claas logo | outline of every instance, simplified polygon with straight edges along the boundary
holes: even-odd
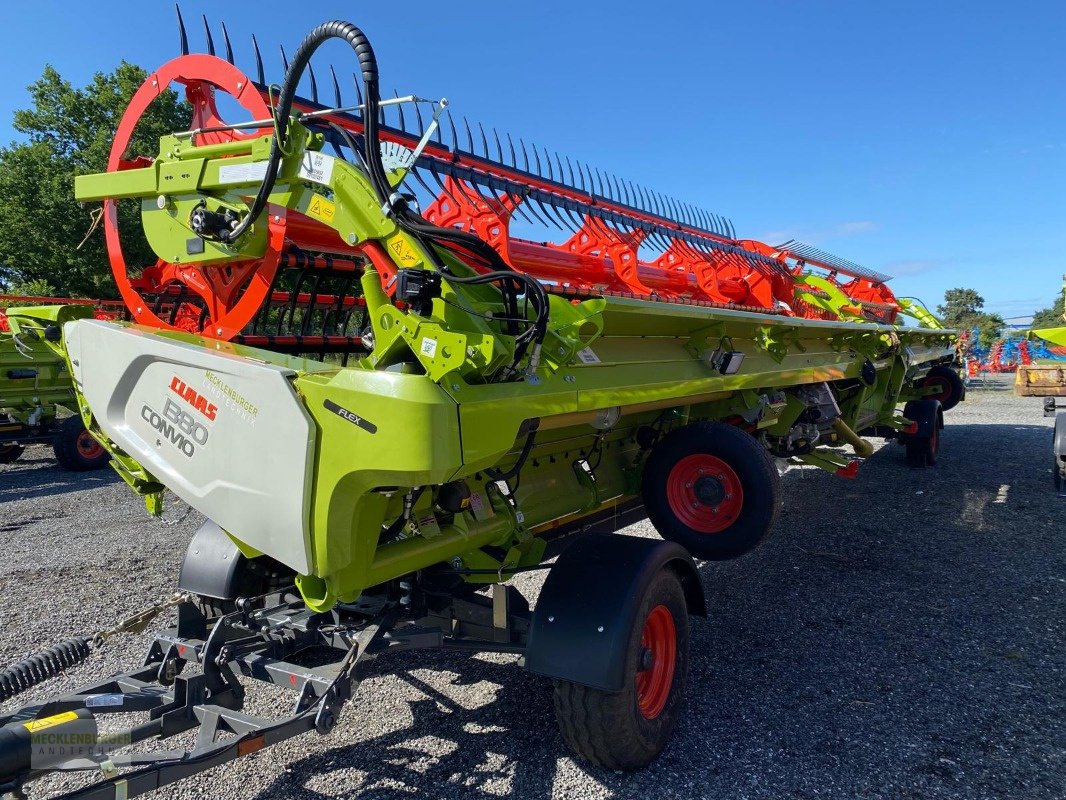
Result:
[[[173,376],[170,385],[170,389],[201,413],[209,420],[214,421],[217,413],[217,406],[207,401],[205,397],[189,386],[181,379],[177,376]]]

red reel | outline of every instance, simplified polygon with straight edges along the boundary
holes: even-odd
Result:
[[[268,208],[268,240],[266,254],[260,259],[214,265],[173,264],[162,260],[144,269],[139,278],[131,278],[121,244],[115,200],[104,200],[104,228],[111,269],[120,292],[135,321],[155,327],[183,330],[229,340],[244,329],[267,300],[285,240],[286,209],[274,206]],[[225,126],[216,106],[216,91],[229,93],[253,120],[270,119],[271,113],[259,92],[246,75],[229,62],[211,55],[194,54],[177,57],[149,75],[134,95],[119,124],[110,153],[107,172],[144,166],[143,157],[130,161],[123,158],[137,124],[153,100],[175,83],[184,86],[187,100],[193,108],[192,129]],[[230,130],[197,134],[193,142],[198,145],[222,143],[257,137],[271,131],[267,128],[245,132]],[[158,312],[169,302],[170,311],[164,320]],[[198,299],[203,305],[187,301]]]

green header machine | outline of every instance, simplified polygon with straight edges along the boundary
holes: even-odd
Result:
[[[72,378],[61,347],[57,348],[63,322],[93,316],[93,307],[84,305],[32,306],[22,308],[9,308],[0,317],[6,328],[0,332],[0,464],[12,463],[20,458],[28,444],[50,444],[60,465],[68,470],[81,471],[96,469],[106,465],[110,457],[106,449],[87,432],[78,413],[62,415],[77,409]]]
[[[234,66],[228,35],[225,56],[190,54],[182,25],[183,54],[148,76],[119,127],[107,172],[77,178],[77,198],[102,205],[112,267],[133,323],[80,320],[64,325],[63,342],[87,427],[113,456],[114,469],[158,513],[165,488],[209,517],[188,548],[175,598],[178,625],[159,633],[143,667],[0,719],[0,779],[14,792],[50,769],[87,769],[102,779],[72,797],[131,797],[306,731],[329,732],[357,683],[360,664],[394,650],[430,647],[514,653],[524,668],[553,680],[560,729],[575,754],[602,767],[638,770],[662,752],[679,715],[687,676],[689,616],[707,613],[696,561],[741,557],[769,535],[780,506],[780,464],[805,464],[853,478],[874,436],[899,439],[913,467],[935,463],[944,410],[962,399],[951,333],[920,307],[894,297],[883,276],[794,242],[774,246],[739,238],[728,221],[512,137],[452,119],[445,100],[381,99],[376,56],[362,31],[347,22],[317,27],[292,55],[280,86],[268,86],[258,51],[255,80]],[[30,744],[36,729],[78,732],[129,711],[148,712],[148,720],[129,729],[131,743],[199,729],[195,747],[174,753],[91,750],[74,760],[41,756]],[[125,152],[136,121],[154,98],[176,84],[194,109],[191,129],[164,136],[154,157]],[[86,658],[97,639],[80,636],[0,673],[0,700]],[[310,61],[321,43],[347,42],[357,61],[355,102],[344,103],[333,67],[326,101]],[[295,690],[292,711],[274,720],[242,712],[243,680],[269,681]],[[136,202],[157,264],[126,265],[116,208]],[[548,571],[534,610],[507,580],[529,569]],[[647,515],[661,540],[612,532]],[[226,93],[248,119],[224,122],[216,109]],[[308,649],[335,651],[331,663],[307,662]],[[144,627],[143,615],[117,628]]]

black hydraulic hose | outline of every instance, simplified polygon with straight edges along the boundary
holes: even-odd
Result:
[[[34,686],[58,675],[70,668],[85,661],[90,654],[91,637],[75,637],[60,642],[40,652],[0,670],[0,703],[7,700]]]
[[[352,48],[358,57],[364,85],[364,157],[372,183],[383,203],[388,199],[389,187],[380,156],[378,131],[379,91],[377,62],[368,38],[359,28],[348,22],[335,20],[319,25],[304,39],[295,53],[283,80],[275,109],[276,134],[272,142],[265,176],[249,212],[234,229],[221,231],[220,236],[224,241],[233,241],[244,234],[265,208],[269,197],[273,190],[288,138],[289,118],[299,82],[314,52],[325,42],[334,38],[344,39]]]

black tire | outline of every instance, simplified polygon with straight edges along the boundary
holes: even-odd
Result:
[[[55,434],[53,448],[58,463],[64,468],[74,471],[86,471],[98,469],[106,465],[110,459],[110,453],[91,436],[85,428],[80,417],[75,415],[62,421]]]
[[[619,692],[609,692],[562,680],[554,682],[554,706],[559,728],[570,749],[579,757],[599,767],[629,771],[642,769],[658,757],[669,741],[681,710],[688,669],[689,632],[687,607],[681,583],[676,573],[668,567],[662,570],[648,586],[631,630],[625,657],[625,688]],[[646,630],[650,624],[654,631],[664,632],[667,616],[673,624],[673,653],[672,674],[668,665],[670,647],[665,637]],[[645,640],[660,652],[660,659],[651,659],[650,669],[640,670],[646,651]]]
[[[1057,413],[1053,434],[1053,473],[1054,485],[1057,492],[1062,492],[1064,483],[1062,471],[1066,463],[1066,413]]]
[[[645,507],[652,524],[663,538],[681,544],[697,559],[720,560],[735,558],[752,550],[768,537],[776,519],[781,503],[780,477],[772,457],[751,435],[733,426],[717,422],[697,422],[671,432],[656,445],[649,457],[643,473],[642,492]]]
[[[23,453],[25,448],[21,445],[13,443],[5,445],[0,445],[0,464],[12,463],[19,459]]]
[[[909,434],[903,440],[905,447],[907,464],[913,468],[922,468],[936,465],[938,457],[940,442],[940,432],[943,427],[941,407],[938,400],[926,398],[925,399],[908,401],[904,408],[904,416],[911,421],[919,423],[921,430],[929,432],[921,435]]]
[[[926,395],[926,399],[934,399],[940,402],[942,410],[946,411],[955,407],[965,397],[965,387],[961,377],[955,369],[944,365],[938,365],[931,368],[927,374],[922,380],[920,386],[924,388],[937,385],[941,390],[931,395]]]

